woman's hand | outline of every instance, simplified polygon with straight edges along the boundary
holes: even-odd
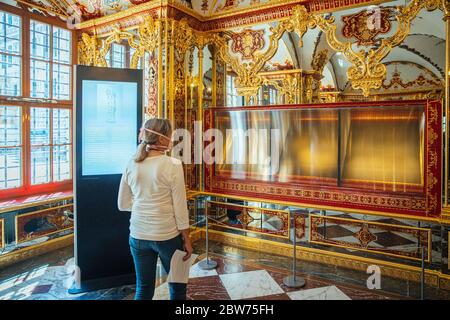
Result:
[[[189,229],[184,229],[186,230],[180,230],[182,236],[183,242],[183,247],[186,254],[183,258],[183,261],[186,261],[191,257],[193,250],[190,239],[189,234]]]
[[[187,238],[183,239],[184,244],[183,245],[184,250],[186,253],[187,254],[183,257],[183,261],[186,261],[191,257],[193,250],[190,239],[188,236]]]

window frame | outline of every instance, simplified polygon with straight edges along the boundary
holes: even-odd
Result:
[[[22,183],[20,187],[0,190],[0,200],[6,200],[26,196],[70,190],[72,186],[74,168],[73,159],[73,89],[74,79],[73,66],[77,61],[77,31],[69,29],[65,23],[57,18],[49,17],[45,17],[8,5],[4,3],[0,3],[0,10],[20,17],[21,21],[21,64],[21,96],[10,96],[0,95],[0,106],[21,107],[22,121]],[[36,185],[31,185],[31,145],[30,132],[31,134],[30,112],[33,107],[50,108],[53,115],[53,109],[67,109],[70,111],[71,125],[70,136],[71,178],[67,180]],[[53,60],[53,47],[50,48],[50,89],[50,93],[49,98],[45,99],[37,98],[36,101],[27,101],[26,98],[31,98],[31,36],[30,32],[31,20],[50,25],[50,37],[53,38],[53,31],[54,27],[62,28],[70,32],[71,36],[71,42],[70,51],[71,59],[70,64],[61,64],[70,67],[70,93],[69,100],[65,100],[53,99],[53,63],[60,63]],[[51,159],[50,167],[53,172],[53,141],[50,141]],[[49,41],[52,45],[53,40]],[[51,121],[50,126],[54,125]]]
[[[3,10],[6,13],[14,15],[19,17],[20,19],[20,27],[19,31],[21,32],[20,37],[20,54],[10,53],[6,53],[8,52],[2,53],[2,54],[8,57],[18,58],[20,61],[20,73],[23,77],[23,55],[24,51],[23,42],[23,19],[20,15]],[[20,93],[19,95],[9,96],[12,97],[19,97],[23,96],[23,79],[22,76],[19,82],[20,84]],[[1,7],[0,5],[0,9],[1,11]]]

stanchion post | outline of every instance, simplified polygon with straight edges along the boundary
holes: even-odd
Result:
[[[206,259],[199,262],[198,265],[202,270],[211,270],[216,268],[217,266],[217,262],[209,258],[209,240],[208,213],[208,201],[205,201],[205,237],[206,242],[205,246],[206,254]]]
[[[293,254],[292,271],[292,275],[285,277],[283,280],[284,285],[285,285],[290,288],[300,288],[305,286],[306,282],[304,278],[297,276],[296,257],[296,249],[297,245],[296,232],[295,213],[293,214],[288,210],[289,215],[289,219],[291,219],[291,224],[293,227]]]
[[[421,300],[424,300],[425,278],[425,258],[424,256],[425,252],[425,248],[422,244],[421,249]]]

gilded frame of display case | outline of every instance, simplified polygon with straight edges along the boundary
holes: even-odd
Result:
[[[27,222],[34,218],[46,218],[52,215],[55,216],[61,217],[65,209],[71,209],[73,213],[73,204],[69,204],[41,210],[15,216],[15,224],[16,242],[17,244],[33,240],[34,239],[50,235],[68,230],[75,228],[74,227],[73,221],[69,221],[69,226],[58,229],[58,225],[54,228],[57,230],[53,230],[48,232],[39,232],[30,236],[26,231],[19,232],[19,227],[24,227]],[[57,224],[57,222],[54,223]]]
[[[226,223],[221,224],[215,221],[209,224],[229,229],[255,233],[257,234],[261,234],[277,238],[289,239],[290,233],[291,220],[289,216],[289,211],[283,210],[269,209],[250,206],[236,204],[232,203],[228,203],[213,201],[206,201],[207,211],[209,216],[210,209],[209,205],[216,205],[228,210],[235,208],[246,210],[259,211],[262,215],[264,212],[271,213],[281,214],[286,214],[285,219],[282,219],[284,224],[286,225],[286,234],[277,234],[263,231],[259,231],[255,228],[247,228],[247,220],[243,224],[244,228],[235,227],[225,224]],[[246,211],[245,213],[247,216],[248,214]]]
[[[442,157],[442,106],[440,101],[413,100],[415,101],[406,101],[366,102],[360,103],[338,103],[314,105],[292,105],[212,108],[204,110],[204,131],[216,127],[216,114],[220,112],[289,110],[298,109],[326,109],[349,108],[359,110],[370,107],[389,107],[404,110],[409,107],[420,107],[424,109],[423,152],[421,169],[423,173],[423,188],[421,193],[399,193],[389,191],[383,192],[355,188],[328,186],[318,184],[267,182],[249,179],[236,179],[217,174],[215,164],[205,165],[204,191],[212,193],[227,195],[243,196],[259,199],[268,199],[288,202],[317,208],[330,209],[338,209],[361,213],[397,216],[397,217],[408,216],[418,219],[438,219],[441,213]]]
[[[0,219],[0,248],[3,248],[5,245],[5,232],[4,223],[4,219]]]

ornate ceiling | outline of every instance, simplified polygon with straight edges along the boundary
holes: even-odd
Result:
[[[81,17],[81,21],[85,21],[116,13],[127,9],[134,6],[150,2],[155,2],[155,0],[4,0],[4,2],[12,3],[16,2],[18,6],[29,8],[31,10],[39,10],[47,14],[60,16],[63,18],[70,17],[77,14]],[[178,4],[194,11],[201,16],[207,17],[226,12],[243,10],[250,7],[254,8],[259,6],[268,5],[274,5],[289,2],[285,0],[174,0],[169,2]],[[290,2],[305,2],[305,1],[298,0]]]
[[[62,18],[73,17],[79,17],[79,21],[85,21],[98,18],[119,12],[144,3],[155,1],[156,0],[6,0],[9,2],[16,2],[17,5],[21,7],[25,7],[31,10],[40,11],[45,14],[56,15]],[[189,8],[192,8],[191,0],[176,0],[181,4]]]
[[[411,82],[422,75],[435,79],[444,79],[445,59],[445,25],[442,20],[444,14],[439,10],[428,12],[424,10],[412,21],[410,33],[401,45],[392,49],[390,53],[382,62],[388,66],[388,72],[387,81],[400,73],[406,81]],[[324,70],[330,83],[342,90],[348,89],[347,69],[351,66],[342,54],[331,49],[323,32],[316,28],[307,32],[303,38],[303,47],[298,47],[299,37],[295,32],[286,32],[281,39],[283,43],[273,58],[263,67],[268,70],[276,68],[301,68],[309,71],[317,54],[325,53],[326,64]],[[358,24],[367,20],[364,9],[358,8],[352,8],[333,12],[339,40],[344,42],[349,41],[353,42],[355,51],[367,47],[377,47],[381,39],[391,36],[397,28],[398,24],[395,18],[396,6],[405,4],[405,0],[399,0],[382,3],[382,23],[376,32],[369,33],[359,32]],[[27,7],[32,10],[40,10],[49,14],[63,17],[71,17],[75,14],[81,15],[81,22],[113,14],[131,7],[161,0],[1,0],[8,3]],[[170,3],[175,3],[201,16],[213,18],[225,13],[238,13],[247,8],[255,8],[284,3],[288,0],[162,0]],[[261,47],[249,48],[254,51],[243,53],[251,56],[254,52],[266,50],[270,32],[268,28],[276,26],[278,22],[274,22],[233,29],[232,32],[243,35],[263,31],[264,36],[260,40]],[[295,0],[290,2],[324,3],[326,0]],[[368,2],[368,0],[361,0],[358,2]],[[353,0],[341,1],[349,3]],[[336,3],[341,0],[332,0]]]

